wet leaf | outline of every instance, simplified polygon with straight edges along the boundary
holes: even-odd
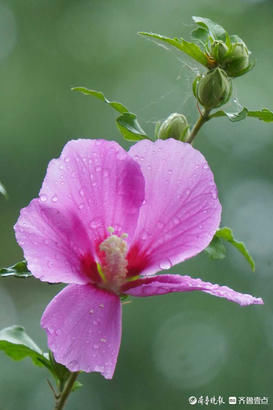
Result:
[[[28,270],[26,261],[23,260],[7,268],[4,268],[0,269],[0,277],[9,277],[26,278],[31,277],[33,276],[31,272]]]
[[[188,55],[195,60],[206,67],[209,67],[208,59],[207,59],[206,55],[198,45],[187,41],[182,38],[170,38],[159,34],[153,33],[143,32],[139,32],[140,35],[151,38],[172,46],[178,49]]]

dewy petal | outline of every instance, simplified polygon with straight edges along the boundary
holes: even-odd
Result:
[[[16,239],[24,251],[24,256],[28,263],[28,267],[34,276],[41,280],[53,283],[56,282],[75,283],[82,284],[88,282],[88,277],[83,274],[80,261],[80,253],[84,254],[87,250],[90,242],[85,229],[77,215],[71,210],[70,214],[67,212],[65,217],[58,209],[44,205],[39,199],[34,199],[27,207],[21,210],[20,216],[15,226]]]
[[[107,229],[110,225],[115,229],[115,233],[127,233],[130,237],[134,232],[138,216],[139,209],[144,199],[144,179],[139,166],[128,154],[125,150],[115,142],[102,140],[88,140],[81,139],[68,142],[64,148],[59,159],[50,162],[40,194],[40,198],[45,197],[63,212],[71,208],[76,209],[79,215],[89,232],[90,237],[97,242],[103,240],[108,233]]]
[[[139,164],[145,179],[145,202],[141,209],[132,249],[132,256],[130,262],[132,271],[137,271],[136,264],[145,265],[142,272],[150,274],[169,267],[195,255],[207,247],[220,223],[221,210],[213,175],[203,155],[189,144],[169,139],[165,141],[159,140],[154,143],[146,140],[137,143],[130,149],[129,153]],[[139,261],[146,261],[143,264]]]
[[[211,295],[227,299],[228,300],[240,304],[241,306],[245,306],[253,304],[263,304],[263,300],[252,296],[248,294],[243,294],[235,291],[226,286],[222,286],[203,281],[199,279],[192,278],[189,276],[169,274],[170,275],[157,275],[155,276],[142,278],[135,281],[129,282],[123,290],[124,293],[132,296],[141,297],[161,295],[174,292],[202,291]]]
[[[99,372],[107,379],[111,379],[115,369],[118,354],[120,346],[121,334],[121,304],[118,296],[101,289],[96,288],[91,285],[69,285],[54,298],[47,307],[41,319],[41,326],[46,330],[48,337],[48,345],[54,354],[56,361],[64,365],[71,371]]]
[[[90,254],[90,263],[96,259],[96,249],[98,245],[108,234],[107,227],[112,226],[117,234],[128,233],[128,243],[133,235],[137,221],[139,210],[144,198],[144,190],[145,182],[139,166],[117,143],[103,140],[76,140],[68,142],[62,152],[60,158],[52,160],[49,164],[46,176],[40,192],[40,198],[35,200],[27,207],[21,211],[20,217],[15,227],[17,240],[23,249],[29,267],[35,276],[50,282],[85,283],[87,278],[79,278],[80,260]]]

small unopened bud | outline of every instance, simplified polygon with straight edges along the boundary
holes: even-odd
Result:
[[[237,43],[233,43],[230,50],[224,59],[223,66],[223,67],[229,76],[234,77],[240,75],[242,71],[248,68],[249,64],[249,58],[250,54],[251,54],[246,46],[243,42],[239,42]]]
[[[211,109],[216,108],[226,103],[229,99],[231,95],[232,88],[232,84],[225,71],[219,68],[215,68],[199,78],[194,86],[195,88],[195,95],[200,103],[207,109]]]
[[[186,117],[182,114],[177,113],[173,113],[169,115],[169,117],[165,120],[164,120],[159,129],[158,134],[158,138],[161,139],[165,140],[169,138],[172,138],[177,140],[184,141],[188,135],[189,133],[189,125]]]
[[[215,59],[217,64],[221,65],[223,62],[225,57],[228,52],[228,48],[226,44],[222,41],[218,40],[212,43],[211,50],[211,54],[214,59]]]

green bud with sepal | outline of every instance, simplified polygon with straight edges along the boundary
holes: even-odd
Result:
[[[244,42],[235,42],[237,43],[232,43],[229,51],[223,60],[223,64],[222,65],[225,70],[230,77],[236,77],[247,71],[250,66],[250,57],[251,53],[248,49]]]
[[[208,110],[219,107],[224,104],[227,103],[230,98],[232,91],[232,84],[231,80],[223,69],[218,67],[214,69],[209,71],[205,74],[196,78],[193,84],[193,91],[195,96],[198,100],[200,104]]]
[[[217,40],[213,42],[211,46],[211,55],[214,59],[217,65],[221,65],[224,61],[226,56],[229,51],[229,49],[227,45],[222,41],[221,40]]]
[[[189,125],[186,116],[182,114],[177,113],[173,113],[169,115],[169,117],[165,120],[164,120],[160,126],[157,134],[157,138],[160,139],[167,140],[165,139],[172,138],[181,141],[185,141],[187,138],[189,134]]]

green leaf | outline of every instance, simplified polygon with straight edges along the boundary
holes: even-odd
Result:
[[[0,182],[0,194],[2,194],[7,200],[8,195],[6,190],[3,184]]]
[[[99,91],[88,89],[84,87],[75,87],[70,89],[73,91],[77,91],[83,93],[83,94],[93,96],[103,101],[108,104],[118,112],[120,113],[124,113],[129,112],[127,108],[121,103],[115,101],[111,101],[107,99],[101,91]]]
[[[265,108],[259,111],[248,111],[248,116],[253,118],[257,118],[265,122],[273,122],[273,112]]]
[[[22,261],[10,266],[12,267],[4,268],[0,269],[0,277],[6,277],[11,276],[19,278],[25,278],[32,277],[32,273],[28,270],[26,261]]]
[[[226,34],[227,34],[224,28],[218,24],[207,18],[197,17],[198,16],[193,16],[192,18],[195,23],[201,27],[207,30],[211,37],[215,40],[221,40],[225,42],[226,40]]]
[[[83,384],[78,381],[75,381],[74,383],[71,391],[73,392],[77,390],[83,386]]]
[[[118,128],[124,138],[125,139],[129,141],[138,141],[144,139],[150,139],[145,133],[145,132],[141,127],[136,118],[136,115],[132,113],[127,112],[118,117],[116,121],[117,125]]]
[[[197,28],[196,28],[192,31],[191,35],[194,40],[199,41],[202,45],[206,46],[209,40],[209,35],[208,31],[205,28],[199,27]]]
[[[218,237],[214,236],[214,237],[209,245],[205,250],[212,259],[224,259],[226,256],[226,249],[224,245],[223,245],[221,241]]]
[[[84,87],[75,87],[71,89],[74,91],[78,91],[86,95],[90,95],[95,97],[107,103],[114,109],[121,114],[116,120],[116,123],[119,130],[124,138],[129,141],[138,141],[144,139],[150,139],[140,125],[135,114],[129,112],[127,108],[122,104],[118,102],[112,101],[106,98],[102,92],[88,89]]]
[[[230,228],[226,227],[224,227],[217,230],[215,235],[214,238],[220,239],[223,241],[229,242],[232,245],[243,255],[250,265],[253,271],[255,271],[255,263],[253,259],[248,250],[243,242],[237,240],[234,236],[233,232]],[[209,245],[210,247],[213,241],[212,241],[210,245]]]
[[[27,357],[30,357],[35,365],[42,367],[42,366],[50,368],[50,363],[48,359],[44,356],[41,350],[29,336],[28,336],[23,327],[19,326],[11,326],[0,331],[0,350],[4,351],[8,356],[14,360],[21,360]]]
[[[267,122],[273,122],[273,112],[265,108],[259,111],[250,111],[246,108],[244,108],[238,113],[228,113],[224,111],[218,111],[215,113],[209,116],[209,119],[214,118],[226,116],[230,121],[234,122],[242,120],[248,117],[256,118],[262,121]]]
[[[209,116],[209,119],[226,116],[231,122],[235,122],[243,120],[247,117],[248,113],[248,110],[245,108],[243,108],[240,112],[236,113],[229,113],[225,111],[221,110],[216,112],[213,114]]]
[[[208,59],[207,59],[206,55],[197,44],[193,43],[187,41],[182,38],[178,39],[179,38],[170,38],[159,34],[144,32],[139,32],[138,34],[151,38],[153,38],[162,42],[170,45],[173,46],[191,57],[198,62],[206,67],[209,67]]]

